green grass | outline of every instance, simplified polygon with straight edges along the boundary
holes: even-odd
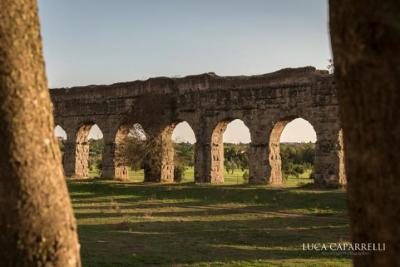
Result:
[[[99,178],[100,176],[100,171],[96,168],[91,168],[93,169],[89,169],[89,178]]]
[[[129,167],[128,174],[128,178],[130,182],[139,183],[145,182],[144,181],[144,171],[143,169],[139,170],[133,170],[130,168]]]
[[[233,173],[224,171],[224,185],[244,184],[248,183],[246,182],[243,177],[244,172],[249,170],[242,171],[241,169],[234,169]],[[298,186],[307,184],[313,182],[309,178],[312,171],[311,169],[307,170],[301,175],[299,177],[289,176],[288,179],[285,179],[284,182],[287,186]],[[144,180],[144,169],[140,170],[134,171],[136,170],[129,169],[128,173],[128,177],[129,181],[137,183],[142,183]],[[194,167],[188,167],[185,172],[183,178],[182,183],[187,183],[194,182]],[[94,169],[91,173],[90,177],[98,177],[98,171]]]
[[[237,184],[241,184],[245,183],[244,179],[243,178],[243,171],[239,169],[235,169],[233,173],[229,172],[229,173],[225,171],[224,174],[224,184],[230,185]],[[181,181],[184,183],[194,182],[194,168],[192,167],[188,167],[185,171],[183,180]]]
[[[233,173],[233,174],[229,172],[229,173],[225,172],[224,176],[225,180],[224,184],[229,184],[227,185],[236,184],[241,184],[245,183],[244,179],[243,178],[243,171],[239,169],[236,169]],[[144,173],[143,169],[139,170],[135,170],[129,169],[128,172],[128,177],[129,181],[138,183],[142,183],[144,180]],[[188,167],[185,172],[183,178],[182,183],[189,183],[194,182],[194,168],[192,167]],[[95,177],[95,175],[94,175],[90,177]]]
[[[348,241],[349,226],[346,213],[345,194],[344,190],[321,190],[308,187],[298,187],[298,181],[289,180],[290,186],[278,187],[235,185],[237,177],[233,176],[232,185],[196,185],[192,183],[185,183],[165,185],[110,181],[97,179],[81,180],[68,180],[68,185],[78,223],[82,259],[84,266],[208,266],[351,266],[351,261],[348,255],[306,252],[302,251],[302,242],[337,242]],[[139,181],[140,173],[134,173],[133,181]]]

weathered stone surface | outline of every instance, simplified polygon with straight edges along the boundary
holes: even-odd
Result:
[[[140,81],[103,85],[55,89],[50,92],[54,103],[56,123],[66,130],[68,137],[65,155],[65,171],[67,175],[87,176],[87,126],[97,124],[103,132],[106,149],[104,150],[102,176],[126,179],[126,166],[115,154],[115,149],[121,139],[120,135],[126,127],[139,123],[151,138],[158,138],[163,152],[160,164],[161,173],[147,172],[145,181],[172,182],[174,169],[171,136],[176,123],[187,121],[196,135],[195,158],[195,182],[204,182],[219,183],[223,182],[223,144],[222,135],[228,123],[235,119],[241,119],[249,128],[252,140],[250,152],[250,183],[263,183],[280,184],[282,180],[280,167],[279,138],[284,126],[293,119],[302,117],[312,124],[317,134],[315,171],[315,182],[321,184],[342,184],[346,182],[342,162],[343,154],[339,136],[340,128],[336,90],[332,76],[325,71],[317,70],[312,67],[285,69],[272,73],[254,76],[221,77],[211,73],[180,78],[153,78],[146,81]]]

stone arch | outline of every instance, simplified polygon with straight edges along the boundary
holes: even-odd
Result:
[[[152,168],[145,169],[145,177],[146,181],[158,182],[169,183],[174,182],[174,158],[175,154],[174,143],[172,139],[172,135],[176,126],[180,123],[185,122],[184,120],[178,120],[171,123],[162,129],[159,134],[158,134],[153,137],[154,141],[153,141],[159,149],[156,153],[159,153],[160,168],[159,170]],[[186,122],[190,127],[190,125],[186,120]],[[194,132],[192,126],[192,131]]]
[[[114,178],[120,180],[125,180],[129,179],[129,160],[126,156],[127,151],[126,150],[126,146],[129,138],[133,138],[142,140],[146,140],[148,138],[147,134],[140,123],[124,123],[118,128],[115,135],[114,144],[115,144],[114,149]]]
[[[213,129],[211,135],[211,149],[210,147],[211,156],[210,180],[211,183],[223,183],[224,181],[224,140],[223,136],[229,124],[234,121],[238,120],[242,121],[249,131],[250,139],[251,143],[251,134],[250,129],[243,120],[237,119],[231,118],[233,119],[226,119],[218,122]]]
[[[91,131],[92,127],[97,126],[101,133],[98,137],[102,137],[102,132],[100,128],[96,123],[91,121],[92,122],[87,122],[80,124],[76,132],[75,158],[75,176],[82,178],[89,178],[89,167],[90,149],[90,145],[89,134]],[[102,151],[98,154],[102,157]],[[101,168],[99,168],[98,172],[101,172]],[[101,177],[101,174],[97,176]]]
[[[196,143],[196,135],[193,129],[187,121],[182,121],[175,124],[174,128],[171,135],[171,138],[173,142],[174,154],[173,158],[174,160],[174,182],[181,181],[194,180],[194,170],[195,166],[194,155],[194,151]],[[184,155],[177,153],[179,151],[183,152],[187,151],[188,153]],[[191,152],[194,158],[188,158],[190,155]],[[189,167],[189,170],[193,169],[193,172],[186,169]],[[188,176],[193,173],[192,177]],[[183,177],[176,177],[180,175]],[[178,145],[179,147],[180,150],[178,150]],[[183,167],[185,168],[178,168]]]
[[[274,125],[269,135],[269,156],[268,156],[270,168],[271,168],[269,182],[272,184],[281,184],[283,176],[282,175],[282,164],[280,152],[281,135],[287,125],[294,120],[300,118],[305,120],[313,128],[318,140],[317,132],[314,126],[310,121],[299,116],[287,116],[282,119],[277,121]],[[315,160],[315,154],[314,157]]]

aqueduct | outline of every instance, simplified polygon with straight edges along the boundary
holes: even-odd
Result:
[[[286,124],[296,118],[304,118],[312,124],[317,134],[314,177],[316,183],[341,185],[346,183],[343,162],[343,148],[336,90],[333,78],[327,71],[317,70],[313,67],[304,68],[284,69],[265,75],[220,77],[212,73],[176,78],[159,77],[146,80],[105,85],[95,85],[80,87],[54,89],[50,90],[54,106],[55,124],[61,126],[66,132],[68,137],[64,149],[64,169],[66,176],[84,177],[88,175],[88,131],[92,125],[97,124],[102,131],[105,145],[103,153],[102,176],[108,178],[127,179],[127,165],[116,156],[116,149],[122,139],[128,132],[128,128],[134,124],[139,123],[151,138],[158,138],[162,153],[159,172],[150,171],[145,173],[145,181],[162,182],[173,182],[174,152],[171,138],[172,132],[177,123],[185,121],[191,126],[196,136],[195,153],[195,182],[223,183],[223,146],[222,135],[228,123],[235,119],[241,119],[249,129],[251,135],[249,177],[249,183],[261,183],[280,184],[282,180],[279,150],[279,138]]]

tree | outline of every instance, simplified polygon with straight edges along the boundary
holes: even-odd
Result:
[[[117,160],[125,163],[130,166],[135,170],[143,168],[145,173],[145,179],[148,177],[155,177],[159,178],[161,173],[162,149],[162,141],[160,136],[156,137],[150,136],[146,134],[143,128],[139,124],[135,124],[132,129],[130,129],[129,133],[121,142],[117,147],[116,152],[116,156]]]
[[[226,160],[224,161],[226,172],[227,170],[227,173],[231,172],[231,174],[233,174],[235,169],[237,168],[237,166],[235,162],[236,161],[230,160]]]
[[[174,143],[175,152],[174,159],[174,181],[177,182],[181,182],[183,179],[188,166],[193,166],[194,164],[194,145],[187,142],[183,142],[181,143]]]
[[[386,244],[386,252],[370,252],[366,255],[354,257],[354,266],[400,266],[400,232],[399,228],[400,218],[400,153],[400,111],[399,107],[400,99],[400,30],[399,23],[400,5],[398,0],[375,1],[371,0],[330,0],[330,25],[335,73],[343,130],[346,165],[348,198],[352,237],[352,242],[380,242]]]
[[[60,150],[55,137],[51,103],[45,75],[36,0],[1,0],[0,5],[0,151],[0,257],[2,266],[60,266],[75,267],[80,266],[79,247],[75,222],[62,170]]]
[[[225,143],[224,146],[224,165],[228,173],[229,173],[230,170],[232,174],[236,168],[240,168],[243,171],[248,168],[249,165],[248,160],[248,152],[249,146],[246,144],[239,144]]]
[[[101,178],[102,164],[102,156],[104,148],[104,140],[102,139],[89,139],[89,169],[92,170],[96,170],[100,173],[99,174]]]
[[[280,151],[282,163],[282,168],[283,176],[286,180],[289,175],[297,177],[302,174],[307,170],[312,169],[314,164],[315,150],[315,143],[284,143],[280,145]]]
[[[175,150],[175,158],[174,156],[175,162],[175,166],[176,164],[176,162],[180,162],[185,166],[193,166],[194,164],[194,145],[191,144],[187,142],[183,142],[185,143],[176,143],[174,144]]]

